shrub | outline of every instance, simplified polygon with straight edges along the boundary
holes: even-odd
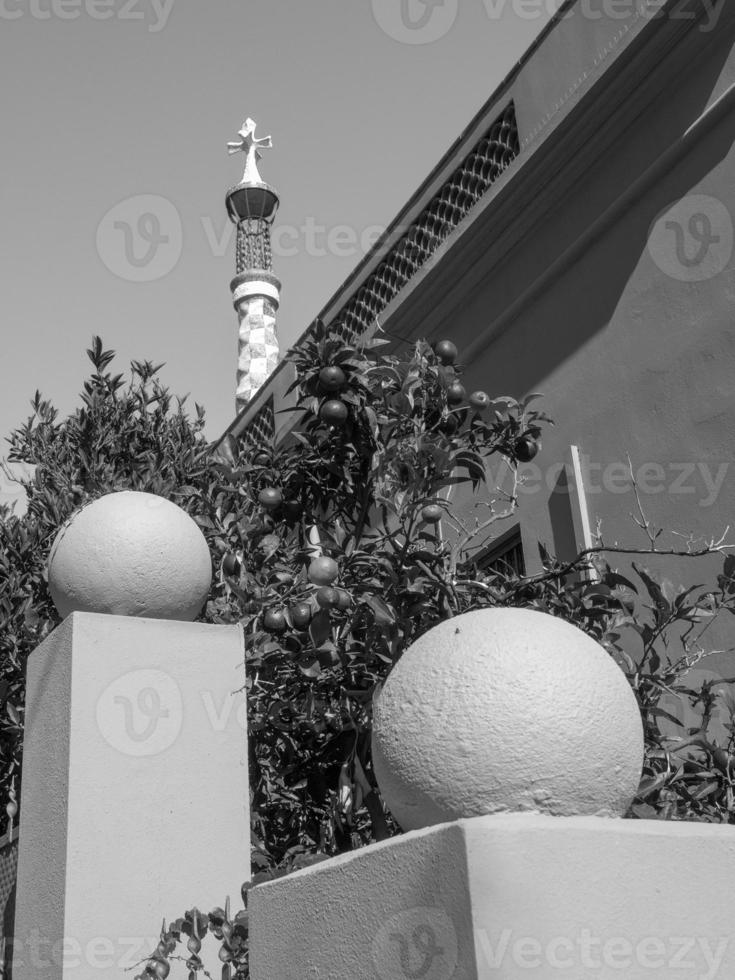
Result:
[[[686,673],[707,655],[701,638],[715,616],[735,611],[735,558],[726,557],[717,584],[667,596],[652,574],[639,564],[614,569],[611,558],[666,553],[690,560],[728,550],[722,539],[662,553],[659,533],[640,510],[641,548],[597,545],[564,564],[541,548],[541,572],[520,576],[502,567],[483,571],[474,557],[497,524],[512,517],[517,503],[518,462],[535,457],[548,418],[534,407],[535,395],[519,401],[473,393],[468,403],[455,359],[421,341],[404,354],[382,356],[380,339],[352,347],[318,323],[311,336],[289,354],[297,372],[294,429],[278,446],[228,439],[209,445],[203,436],[204,412],[198,405],[194,421],[160,383],[151,362],[132,362],[129,383],[107,371],[114,355],[96,337],[88,353],[94,368],[77,411],[64,420],[36,393],[31,419],[10,437],[10,457],[36,465],[35,477],[27,483],[28,513],[0,521],[2,585],[0,593],[0,714],[3,720],[2,793],[20,772],[24,662],[58,620],[47,593],[44,564],[55,532],[79,505],[111,490],[140,489],[173,499],[195,519],[207,538],[217,575],[202,619],[216,623],[242,623],[246,645],[254,883],[396,833],[376,786],[369,753],[372,696],[407,645],[439,621],[481,606],[526,606],[572,621],[604,645],[626,673],[639,699],[646,736],[645,776],[630,816],[734,822],[735,727],[717,742],[709,726],[716,702],[729,694],[725,680],[689,687]],[[229,904],[206,915],[193,908],[162,931],[161,943],[140,976],[164,977],[181,940],[190,971],[202,970],[201,941],[208,929],[219,940],[224,977],[247,977],[247,912],[231,914]],[[471,486],[483,515],[469,527],[450,504],[447,491],[459,483]],[[488,461],[501,460],[508,476],[505,494],[488,487]],[[698,712],[699,722],[687,728],[669,703],[673,695]]]

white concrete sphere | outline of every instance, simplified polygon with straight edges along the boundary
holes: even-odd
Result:
[[[556,815],[623,815],[637,790],[643,765],[643,729],[636,698],[623,672],[601,645],[575,626],[545,613],[525,609],[501,608],[474,611],[442,622],[425,634],[406,651],[389,676],[374,705],[372,749],[375,774],[385,802],[404,831],[496,812],[533,811]]]
[[[193,620],[201,610],[210,588],[212,573],[210,553],[204,535],[189,515],[171,501],[153,494],[133,491],[109,493],[77,511],[56,535],[49,557],[48,579],[51,596],[61,616],[80,611],[187,621]]]

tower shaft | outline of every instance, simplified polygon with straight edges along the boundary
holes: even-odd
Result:
[[[278,365],[280,350],[276,330],[276,315],[279,303],[280,281],[269,270],[248,269],[233,279],[231,286],[239,323],[236,406],[239,413],[247,405]]]
[[[234,305],[238,315],[238,352],[236,406],[238,413],[244,409],[277,366],[280,353],[276,329],[276,315],[279,304],[281,283],[272,271],[271,228],[279,203],[277,192],[260,178],[257,165],[261,147],[271,147],[271,137],[255,138],[255,123],[248,118],[238,134],[241,139],[227,144],[230,152],[246,152],[246,163],[242,181],[228,192],[226,202],[228,214],[237,227],[236,250],[236,275],[231,284]]]

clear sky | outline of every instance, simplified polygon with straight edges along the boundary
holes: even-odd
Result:
[[[295,340],[361,258],[374,228],[388,223],[548,21],[554,0],[314,0],[0,0],[0,81],[3,90],[1,210],[2,356],[0,360],[0,437],[25,420],[36,387],[64,413],[74,408],[87,367],[85,351],[94,332],[119,353],[118,371],[126,369],[131,358],[167,362],[162,376],[173,390],[205,405],[212,439],[234,418],[236,320],[228,287],[234,271],[234,242],[224,210],[224,193],[241,175],[244,157],[228,158],[226,147],[248,115],[258,122],[257,136],[272,134],[275,148],[264,152],[260,173],[282,196],[274,246],[274,270],[284,282],[278,332],[284,349]]]

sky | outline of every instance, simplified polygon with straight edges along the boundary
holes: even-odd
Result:
[[[64,414],[74,410],[88,367],[85,351],[95,333],[118,354],[117,371],[126,371],[131,359],[165,362],[162,378],[172,391],[206,406],[208,436],[215,439],[233,418],[238,324],[228,288],[234,272],[234,231],[224,212],[224,193],[241,178],[244,156],[228,157],[226,146],[249,115],[258,122],[257,136],[273,135],[273,149],[264,151],[260,173],[281,195],[274,233],[274,271],[284,283],[277,325],[282,351],[294,342],[363,256],[378,230],[388,224],[542,29],[559,3],[549,0],[215,0],[0,0],[0,82],[4,96],[0,198],[0,293],[3,354],[0,358],[0,439],[25,420],[36,388]]]

